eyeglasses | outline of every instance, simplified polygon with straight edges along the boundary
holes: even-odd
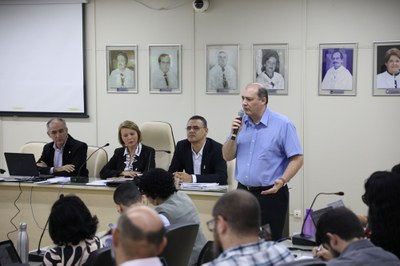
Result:
[[[193,126],[187,126],[186,129],[186,131],[192,131],[190,130],[196,131],[200,130],[200,129],[205,127]]]
[[[215,219],[214,218],[206,222],[208,230],[211,232],[215,231],[214,230],[215,223]]]

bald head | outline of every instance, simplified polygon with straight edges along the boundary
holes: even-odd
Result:
[[[117,265],[129,260],[154,257],[160,254],[166,245],[165,230],[164,225],[158,214],[152,208],[142,205],[144,206],[134,206],[130,208],[123,214],[119,218],[117,228],[113,233],[113,245],[116,252]]]

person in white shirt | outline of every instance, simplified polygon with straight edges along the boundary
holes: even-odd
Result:
[[[178,77],[176,73],[171,69],[171,58],[169,54],[164,53],[159,55],[158,59],[159,69],[156,69],[152,74],[152,89],[167,90],[178,89]]]
[[[262,64],[261,73],[257,76],[256,81],[264,86],[268,90],[283,90],[285,89],[283,76],[279,72],[279,57],[278,53],[274,50],[269,50],[269,49],[264,52],[262,59]]]
[[[343,66],[343,60],[344,58],[342,52],[336,49],[331,56],[332,67],[328,70],[323,79],[322,84],[322,90],[352,90],[352,75],[348,69]]]
[[[164,225],[156,211],[148,206],[142,205],[132,207],[119,217],[118,221],[117,228],[113,229],[112,238],[112,248],[114,252],[111,253],[116,255],[115,256],[116,265],[133,266],[145,266],[150,265],[155,266],[159,266],[163,265],[158,256],[163,251],[166,246],[167,242]]]
[[[117,91],[121,91],[131,89],[135,88],[134,87],[134,71],[128,68],[127,65],[128,61],[128,57],[126,53],[125,52],[122,52],[118,53],[116,58],[117,62],[117,68],[112,71],[109,77],[109,87],[112,89],[116,89]]]
[[[224,51],[219,51],[217,56],[218,64],[214,65],[210,70],[209,89],[218,91],[233,90],[237,89],[236,75],[236,71],[231,65],[227,64],[228,60],[228,54]]]
[[[399,89],[400,87],[400,50],[396,48],[391,48],[386,52],[385,57],[385,61],[386,71],[383,72],[377,75],[377,88],[394,89]]]

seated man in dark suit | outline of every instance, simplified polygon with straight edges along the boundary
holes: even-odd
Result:
[[[45,145],[40,158],[37,163],[37,165],[41,174],[53,174],[57,176],[76,176],[78,175],[88,177],[88,171],[85,164],[88,147],[86,143],[76,140],[70,135],[69,136],[65,120],[62,118],[52,118],[47,123],[47,135],[54,141]],[[82,168],[78,174],[78,172],[80,167]]]
[[[215,182],[221,185],[227,185],[227,166],[225,161],[222,156],[222,144],[219,143],[210,138],[207,138],[208,131],[206,118],[196,115],[188,120],[186,129],[187,133],[187,139],[179,141],[176,146],[174,154],[169,168],[169,172],[174,174],[175,178],[180,182],[199,183],[210,183]]]

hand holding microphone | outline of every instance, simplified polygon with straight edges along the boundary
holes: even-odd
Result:
[[[231,140],[236,140],[238,132],[241,127],[241,125],[242,119],[244,115],[244,111],[242,110],[241,109],[238,113],[238,115],[235,119],[232,124],[232,129]]]

